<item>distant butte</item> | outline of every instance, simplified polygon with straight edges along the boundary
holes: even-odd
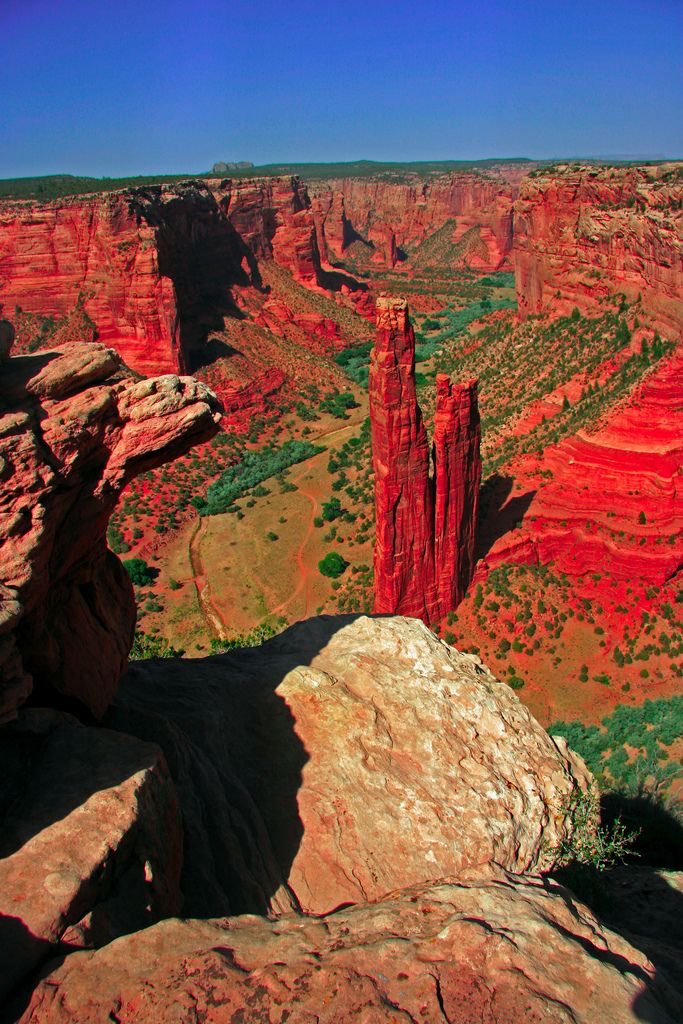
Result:
[[[459,604],[472,577],[481,469],[477,380],[454,385],[444,373],[436,376],[437,397],[432,454],[417,399],[415,377],[415,337],[404,298],[379,297],[377,301],[377,334],[369,374],[370,410],[375,486],[376,538],[374,564],[375,568],[375,613],[398,613],[417,617],[429,624]]]

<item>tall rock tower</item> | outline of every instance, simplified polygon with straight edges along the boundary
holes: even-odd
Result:
[[[375,484],[376,537],[374,562],[375,574],[375,613],[399,612],[428,621],[436,599],[433,553],[433,488],[429,473],[429,442],[417,400],[415,378],[415,335],[409,320],[407,303],[404,299],[381,297],[377,300],[377,334],[371,361],[369,379],[370,414]]]
[[[417,401],[415,378],[415,339],[405,299],[381,296],[377,301],[377,336],[371,359],[369,382],[370,410],[375,486],[376,538],[374,564],[376,613],[398,613],[416,617],[430,623],[458,605],[472,577],[481,465],[479,450],[480,436],[476,381],[453,385],[445,374],[437,376],[437,408],[435,413],[432,473],[428,438]]]
[[[446,374],[438,374],[436,380],[437,397],[433,436],[433,452],[435,495],[434,545],[437,601],[441,616],[456,607],[461,601],[472,578],[474,566],[474,551],[481,478],[480,429],[476,379],[463,384],[452,383]]]

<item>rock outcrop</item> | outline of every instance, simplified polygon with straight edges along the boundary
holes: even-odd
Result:
[[[515,872],[549,867],[572,827],[570,804],[590,783],[583,763],[544,732],[507,686],[496,681],[474,656],[461,654],[439,641],[418,620],[320,617],[292,627],[260,648],[192,661],[139,662],[131,665],[105,723],[161,745],[177,784],[186,830],[183,888],[188,915],[298,910],[319,915],[348,902],[376,901],[394,889],[437,878],[457,878],[466,868],[486,871],[493,862]]]
[[[437,374],[437,399],[432,457],[416,394],[415,375],[415,339],[405,300],[381,297],[377,301],[377,337],[371,360],[369,383],[370,412],[375,483],[375,612],[411,615],[432,623],[455,607],[463,597],[472,576],[481,471],[480,434],[476,380],[462,385],[452,384],[446,375]]]
[[[85,312],[100,341],[115,348],[131,368],[145,374],[187,372],[199,359],[209,331],[222,326],[223,316],[236,310],[232,288],[252,284],[253,256],[203,183],[192,182],[56,200],[51,202],[3,202],[0,206],[0,300],[7,316],[17,305],[24,311],[55,316],[66,315],[78,306]]]
[[[2,818],[0,853],[0,1001],[46,957],[75,949],[102,945],[121,934],[141,928],[181,910],[179,878],[182,855],[182,832],[174,787],[159,748],[106,730],[85,727],[69,716],[41,709],[23,710],[19,721],[3,727],[0,737],[0,814]]]
[[[437,605],[443,615],[461,602],[472,577],[474,566],[474,552],[481,478],[480,429],[476,381],[459,384],[452,383],[446,374],[436,374],[436,408],[434,422],[433,457],[435,480],[434,563],[435,568]]]
[[[641,952],[602,925],[567,890],[536,878],[524,879],[500,873],[494,878],[415,888],[393,894],[383,902],[345,908],[323,919],[286,916],[272,922],[250,916],[220,921],[166,921],[96,951],[75,953],[40,983],[20,1024],[156,1024],[161,1020],[201,1020],[209,1024],[243,1020],[299,1024],[354,1024],[358,1021],[408,1024],[414,1021],[505,1024],[524,1021],[548,1024],[636,1024],[645,1020],[657,1024],[675,1024],[681,1008],[679,999]]]
[[[680,164],[642,168],[556,167],[523,179],[514,212],[514,259],[519,310],[522,315],[537,313],[551,306],[554,314],[569,313],[574,306],[593,314],[607,298],[621,292],[630,303],[639,298],[654,324],[667,333],[680,333],[683,326],[683,192]]]
[[[496,270],[507,262],[512,246],[512,207],[517,187],[500,178],[476,173],[456,173],[434,177],[428,181],[418,179],[403,184],[374,178],[344,179],[310,183],[319,249],[324,260],[334,262],[349,254],[364,255],[372,262],[391,268],[409,252],[413,253],[432,235],[449,225],[448,242],[454,246],[469,234],[476,235],[478,244],[472,247],[461,246],[460,263],[484,270]]]
[[[0,721],[11,718],[32,689],[50,704],[58,694],[99,717],[111,700],[128,655],[136,616],[132,586],[120,561],[106,547],[106,527],[121,490],[132,477],[172,458],[216,433],[221,413],[213,393],[192,379],[170,375],[142,381],[130,375],[115,351],[98,344],[72,344],[57,350],[10,358],[0,365],[0,581]]]

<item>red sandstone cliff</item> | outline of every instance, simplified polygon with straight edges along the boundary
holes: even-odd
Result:
[[[538,313],[551,305],[553,313],[569,313],[574,306],[585,312],[595,312],[607,297],[622,292],[631,303],[641,296],[644,310],[650,314],[655,325],[668,333],[679,333],[683,325],[683,187],[680,164],[643,168],[564,167],[551,169],[523,179],[514,211],[514,258],[520,314]]]
[[[517,187],[502,180],[471,172],[439,176],[427,182],[418,179],[409,183],[396,183],[374,179],[343,179],[311,184],[319,248],[324,260],[341,259],[354,242],[365,243],[372,261],[392,268],[405,250],[412,250],[449,221],[455,220],[449,239],[455,244],[471,231],[478,235],[478,244],[463,253],[463,262],[484,270],[497,270],[508,258],[512,245],[512,206]]]
[[[430,455],[427,435],[417,401],[415,381],[415,338],[405,300],[381,297],[377,301],[377,337],[370,364],[369,391],[375,490],[375,613],[399,613],[421,618],[428,624],[458,606],[472,577],[481,470],[480,435],[476,380],[463,385],[452,384],[446,375],[438,375],[433,454],[433,476],[430,476]]]
[[[522,528],[504,536],[491,549],[481,570],[506,562],[553,562],[558,570],[571,574],[606,573],[623,580],[639,577],[659,586],[675,575],[683,564],[681,541],[683,530],[683,433],[680,426],[683,421],[683,351],[679,349],[661,362],[624,404],[612,412],[600,428],[590,433],[582,431],[544,452],[542,465],[551,478],[538,486],[536,459],[526,456],[514,469],[520,488],[534,491]]]
[[[477,523],[481,477],[480,430],[476,379],[464,384],[452,383],[446,374],[438,374],[436,380],[437,395],[434,425],[433,453],[435,480],[434,558],[436,575],[437,602],[443,614],[456,607],[463,598],[473,574],[475,537]]]
[[[203,184],[195,182],[56,200],[48,203],[10,202],[0,203],[0,301],[7,316],[16,307],[44,315],[65,315],[80,305],[96,327],[98,340],[115,347],[130,367],[144,374],[185,371],[197,360],[209,330],[222,326],[222,316],[235,309],[232,287],[250,284],[249,251]]]
[[[221,208],[240,236],[257,258],[270,258],[290,272],[296,281],[309,285],[320,284],[320,263],[313,214],[306,186],[298,177],[245,180],[241,179],[210,182],[210,186]]]
[[[210,438],[217,431],[218,404],[210,390],[192,379],[168,376],[140,381],[130,377],[116,352],[98,344],[73,344],[56,350],[0,361],[0,647],[0,721],[12,716],[34,686],[42,693],[58,693],[98,716],[104,712],[117,686],[133,638],[136,610],[131,584],[121,562],[106,547],[106,527],[121,490],[132,477],[188,450],[193,444]]]

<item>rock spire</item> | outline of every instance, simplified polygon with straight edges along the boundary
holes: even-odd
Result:
[[[375,563],[375,613],[399,613],[417,617],[428,623],[444,615],[461,601],[472,575],[481,467],[477,380],[454,385],[444,373],[437,376],[437,396],[432,453],[417,399],[415,377],[415,338],[405,299],[380,296],[377,301],[377,331],[369,378],[370,409],[375,487],[376,534]]]

